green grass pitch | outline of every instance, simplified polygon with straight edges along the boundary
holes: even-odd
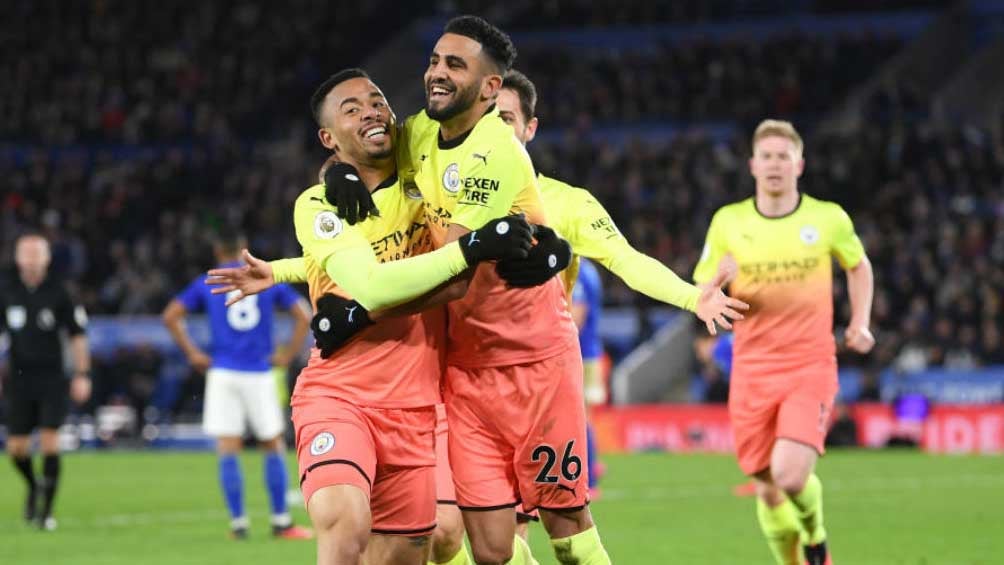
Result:
[[[232,564],[313,563],[314,543],[270,540],[260,457],[251,451],[243,457],[247,503],[252,522],[251,539],[243,543],[227,540],[227,519],[216,483],[215,457],[207,453],[115,452],[71,454],[64,459],[64,478],[57,503],[58,532],[44,533],[28,528],[19,520],[24,487],[10,464],[0,466],[0,562],[13,564],[84,565]],[[1004,563],[1004,457],[940,457],[911,452],[833,452],[820,463],[818,471],[825,488],[825,515],[835,562],[848,565],[948,565]],[[603,483],[603,497],[591,507],[614,564],[772,564],[756,524],[752,500],[733,497],[730,488],[743,480],[732,459],[726,456],[648,454],[604,457],[609,469]],[[555,564],[541,527],[531,529],[532,548],[541,564]],[[302,509],[296,509],[297,520],[307,523]],[[292,475],[296,464],[289,458]]]

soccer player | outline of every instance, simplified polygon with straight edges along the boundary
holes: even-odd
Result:
[[[632,289],[652,298],[695,313],[706,325],[710,334],[716,334],[715,322],[727,329],[731,328],[729,321],[742,318],[738,311],[747,309],[747,305],[739,300],[727,298],[714,284],[702,289],[683,280],[661,262],[636,250],[620,232],[603,206],[585,189],[573,187],[556,179],[538,173],[541,195],[552,227],[571,244],[574,255],[571,266],[561,275],[568,293],[572,293],[577,274],[579,256],[595,260],[627,283]],[[522,73],[511,69],[506,75],[497,102],[501,119],[512,127],[518,140],[525,145],[534,139],[539,125],[535,112],[537,97],[535,85]]]
[[[599,323],[602,306],[602,282],[598,271],[589,259],[580,259],[579,271],[572,297],[571,313],[579,331],[579,343],[583,360],[584,394],[587,405],[604,404],[606,397],[606,391],[600,372],[600,362],[603,351],[602,342],[599,335]],[[597,453],[592,426],[587,423],[587,463],[589,471],[589,487],[592,500],[597,498],[599,477]]]
[[[580,256],[596,260],[624,281],[633,289],[657,300],[694,312],[706,325],[710,333],[716,334],[715,321],[725,328],[731,328],[729,321],[743,318],[739,311],[749,308],[744,302],[724,296],[719,287],[725,279],[719,279],[702,290],[684,281],[665,265],[633,248],[620,232],[602,205],[585,189],[573,187],[556,179],[538,173],[541,195],[552,226],[571,244],[574,255],[571,266],[561,274],[567,292],[574,296],[578,288],[576,281]],[[539,125],[535,112],[537,100],[536,86],[523,73],[513,69],[506,73],[497,101],[500,117],[513,128],[516,138],[525,145],[534,139]],[[587,402],[590,397],[590,383],[596,380],[589,374],[592,369],[586,361],[588,349],[583,345],[584,369]]]
[[[339,174],[370,191],[382,214],[354,225],[345,225],[328,202],[324,185],[313,186],[298,197],[294,212],[297,235],[305,253],[302,263],[317,313],[312,324],[318,344],[297,383],[292,402],[304,499],[318,533],[318,563],[357,563],[364,551],[368,562],[425,563],[429,536],[434,529],[436,508],[434,434],[443,363],[444,311],[433,309],[385,324],[369,324],[365,310],[378,310],[416,299],[481,261],[524,257],[531,246],[530,229],[525,220],[514,216],[496,218],[460,241],[423,254],[431,248],[421,195],[396,174],[394,118],[381,92],[360,70],[352,69],[334,75],[318,88],[311,101],[322,144],[340,155]],[[368,326],[351,344],[336,353],[326,345],[326,333],[340,321]],[[343,308],[347,300],[350,295],[358,306]]]
[[[597,259],[636,288],[655,298],[695,311],[700,318],[710,324],[709,329],[714,332],[713,319],[718,319],[728,328],[726,319],[741,317],[734,309],[745,309],[745,303],[725,297],[718,289],[703,291],[683,281],[665,266],[633,249],[616,229],[608,214],[587,192],[541,176],[548,186],[544,196],[550,203],[563,232],[572,240],[574,251]],[[533,116],[536,94],[532,84],[520,74],[513,71],[508,74],[497,99],[502,118],[514,128],[518,139],[524,143],[532,138],[538,122]],[[409,120],[410,132],[405,141],[412,145],[411,151],[419,160],[429,152],[425,149],[429,119],[420,114]],[[272,284],[272,270],[268,264],[258,261],[255,274],[237,282],[246,294]],[[446,541],[437,545],[459,548],[463,530],[450,528],[450,533],[442,536]],[[294,267],[278,276],[291,276],[282,280],[299,280],[293,275]],[[574,281],[575,271],[571,269],[563,276]],[[516,552],[521,551],[518,542]]]
[[[39,234],[25,234],[18,238],[15,245],[17,276],[8,281],[0,294],[0,329],[10,336],[10,354],[6,393],[9,410],[9,435],[6,450],[28,486],[23,518],[44,530],[54,530],[57,525],[53,515],[53,506],[61,471],[58,428],[62,425],[68,410],[67,395],[78,405],[86,402],[91,393],[90,357],[85,329],[87,318],[84,308],[74,303],[65,285],[48,274],[51,256],[49,242]],[[43,470],[41,480],[37,479],[33,467],[30,446],[30,435],[37,427],[40,431]],[[68,385],[64,373],[62,336],[63,332],[69,335],[69,344],[74,367],[73,376]]]
[[[521,502],[529,509],[538,508],[559,560],[566,563],[609,563],[589,512],[585,460],[585,420],[577,337],[560,281],[554,278],[535,288],[508,288],[492,266],[481,266],[475,273],[463,298],[450,302],[444,395],[449,425],[449,452],[458,501],[476,563],[528,562],[528,551],[514,551],[515,506]],[[449,21],[431,53],[425,75],[428,117],[438,122],[438,139],[424,150],[415,179],[424,197],[431,231],[437,244],[458,240],[499,212],[521,211],[535,224],[547,224],[532,164],[510,128],[499,119],[495,103],[504,76],[516,55],[507,35],[478,17],[462,16]],[[540,239],[524,264],[554,263],[553,275],[565,267],[550,237]]]
[[[203,427],[207,434],[215,438],[219,462],[219,480],[231,518],[230,528],[233,539],[246,539],[250,523],[244,509],[243,478],[238,459],[248,422],[264,454],[265,483],[270,500],[272,533],[276,537],[290,539],[308,539],[313,536],[309,530],[294,525],[286,504],[288,477],[284,459],[285,449],[283,443],[284,417],[271,371],[272,365],[287,366],[295,352],[300,351],[308,328],[309,318],[299,296],[289,286],[279,285],[231,306],[225,305],[226,297],[211,294],[200,276],[170,302],[163,312],[163,322],[194,368],[206,374]],[[222,229],[213,246],[218,264],[227,267],[238,266],[240,250],[245,246],[244,238],[233,230]],[[187,313],[205,311],[208,315],[212,341],[211,354],[207,354],[192,340],[183,323]],[[289,311],[294,321],[293,335],[281,353],[273,353],[272,327],[273,311],[277,308]]]
[[[832,256],[846,272],[852,313],[844,338],[848,349],[865,354],[875,345],[869,329],[873,289],[872,268],[850,218],[838,204],[818,200],[798,191],[798,180],[804,169],[803,141],[790,122],[765,119],[754,132],[750,171],[756,182],[755,196],[718,209],[710,224],[704,249],[694,273],[695,282],[706,283],[723,270],[734,277],[730,285],[731,295],[751,303],[749,319],[736,323],[729,407],[739,466],[756,480],[758,521],[778,564],[798,564],[800,538],[809,565],[830,563],[823,520],[822,485],[813,471],[818,456],[823,453],[827,422],[838,386],[832,320]]]

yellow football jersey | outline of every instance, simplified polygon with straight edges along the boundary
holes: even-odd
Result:
[[[737,364],[769,370],[831,357],[836,353],[833,336],[832,256],[846,269],[854,268],[866,255],[850,218],[839,205],[802,194],[797,208],[786,216],[774,218],[764,216],[756,209],[754,197],[726,206],[717,211],[712,220],[701,257],[695,269],[694,278],[698,283],[708,282],[716,274],[720,260],[730,253],[738,265],[738,274],[730,285],[730,295],[751,304],[745,320],[735,323],[734,359]]]
[[[439,127],[426,147],[415,147],[412,159],[419,163],[415,179],[424,199],[429,228],[437,246],[445,243],[449,226],[455,224],[476,231],[492,219],[522,212],[531,223],[547,225],[547,221],[532,164],[522,144],[515,138],[512,128],[500,119],[497,108],[484,115],[470,132],[450,141],[439,139]],[[450,303],[448,359],[453,366],[485,367],[521,364],[551,358],[577,343],[577,331],[569,315],[562,285],[556,280],[528,289],[508,289],[498,276],[493,263],[483,263],[477,268],[465,297]],[[409,119],[406,128],[428,118],[423,114]],[[415,131],[428,131],[422,126],[416,126]]]

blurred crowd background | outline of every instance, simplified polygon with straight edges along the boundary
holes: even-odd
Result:
[[[956,72],[990,45],[1003,17],[982,1],[951,6],[930,0],[668,1],[441,1],[428,4],[291,0],[279,3],[15,0],[4,7],[0,25],[0,75],[8,78],[0,92],[0,253],[9,268],[14,237],[25,228],[41,228],[54,244],[54,271],[69,279],[91,315],[131,316],[158,313],[179,288],[212,265],[209,241],[218,225],[235,225],[248,234],[252,250],[264,258],[299,255],[291,223],[292,201],[315,177],[323,157],[307,107],[308,95],[324,77],[345,66],[363,66],[384,43],[437,28],[452,13],[477,12],[512,33],[520,52],[516,66],[538,84],[541,136],[529,149],[539,171],[593,191],[634,245],[690,278],[711,214],[721,205],[753,194],[747,167],[750,131],[761,118],[792,119],[805,136],[807,168],[800,186],[811,195],[839,202],[850,212],[876,269],[874,327],[879,345],[869,357],[843,356],[843,365],[860,367],[866,381],[881,371],[913,372],[933,367],[961,369],[1004,364],[1001,332],[1004,327],[1004,113],[999,106],[979,120],[957,118],[944,108],[946,85],[959,85],[954,75],[916,80],[903,68],[923,64],[922,51],[945,25],[965,26],[964,58],[953,62]],[[96,368],[113,390],[146,403],[166,364],[164,351],[151,347],[110,350]],[[607,276],[605,304],[649,309],[654,305]],[[849,316],[843,277],[836,277],[837,331]],[[420,69],[426,56],[422,52],[404,57]],[[694,371],[715,371],[706,358]],[[418,108],[396,108],[401,119]]]

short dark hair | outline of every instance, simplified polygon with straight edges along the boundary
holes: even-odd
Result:
[[[503,89],[511,89],[517,93],[520,103],[520,107],[523,114],[524,120],[528,122],[535,117],[535,109],[537,101],[537,92],[534,83],[523,73],[515,69],[511,69],[505,74],[502,85]]]
[[[450,33],[464,36],[472,39],[481,44],[483,52],[487,54],[492,62],[498,67],[499,73],[504,75],[512,66],[517,56],[517,51],[510,37],[505,32],[477,16],[465,15],[453,18],[445,26],[444,33]]]
[[[235,254],[240,252],[242,248],[246,246],[247,241],[243,233],[235,227],[228,225],[222,225],[217,230],[213,238],[213,243],[223,252],[229,254]]]
[[[360,68],[346,68],[332,75],[321,84],[314,92],[310,98],[310,105],[313,116],[316,122],[320,126],[324,126],[321,122],[321,110],[324,100],[331,90],[344,81],[356,78],[363,78],[370,79],[370,75]]]

